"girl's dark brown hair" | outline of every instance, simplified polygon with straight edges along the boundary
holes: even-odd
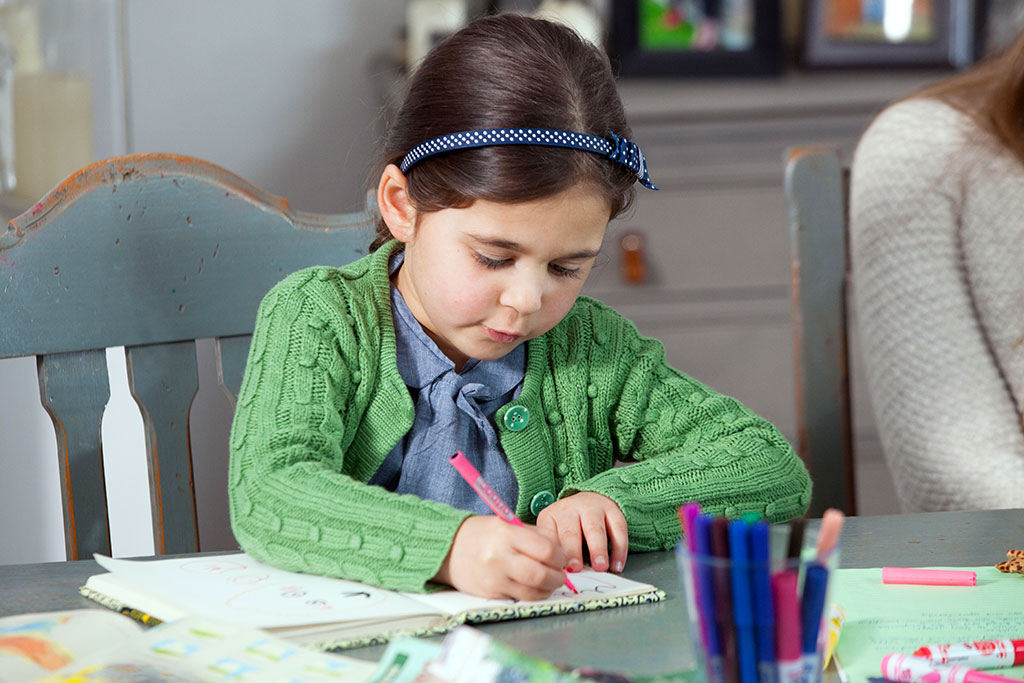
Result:
[[[567,27],[552,22],[513,14],[497,14],[476,19],[435,47],[418,66],[409,83],[404,102],[390,128],[372,178],[374,188],[386,164],[396,164],[416,144],[440,135],[474,129],[517,127],[550,128],[606,136],[609,132],[632,137],[606,54]],[[547,197],[584,183],[608,199],[611,220],[633,204],[635,173],[592,152],[530,145],[479,147],[433,156],[416,164],[406,172],[410,201],[419,212],[468,207],[477,199],[513,204]],[[371,252],[392,237],[383,220],[379,220]]]
[[[1024,31],[1012,43],[997,55],[960,74],[927,87],[915,93],[912,97],[929,97],[943,101],[972,117],[980,127],[990,133],[1016,155],[1024,164]]]

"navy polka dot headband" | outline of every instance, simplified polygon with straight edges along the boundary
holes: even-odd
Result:
[[[627,167],[637,175],[637,182],[650,189],[659,190],[649,178],[645,156],[637,145],[626,138],[617,136],[610,132],[608,139],[588,134],[541,128],[502,128],[472,130],[442,135],[418,144],[407,153],[400,163],[400,170],[404,173],[415,164],[424,159],[444,152],[495,145],[539,145],[577,149],[597,153]]]

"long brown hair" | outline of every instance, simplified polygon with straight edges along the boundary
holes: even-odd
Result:
[[[610,131],[622,136],[631,136],[607,56],[598,48],[564,25],[514,14],[497,14],[476,19],[435,47],[418,66],[409,83],[406,96],[387,135],[371,181],[374,188],[386,164],[397,164],[414,145],[439,135],[474,129],[524,127],[551,128],[604,136]],[[633,202],[635,174],[591,152],[560,148],[519,145],[483,147],[434,156],[418,163],[407,171],[409,199],[419,212],[468,207],[477,199],[506,203],[535,200],[557,194],[581,183],[590,185],[608,200],[612,219],[628,208]],[[379,221],[371,251],[392,237],[383,221]]]
[[[990,133],[1010,150],[1024,163],[1024,31],[1002,52],[953,77],[925,87],[911,97],[929,97],[943,101],[972,117],[980,127]]]

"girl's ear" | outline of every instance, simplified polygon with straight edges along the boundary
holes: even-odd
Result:
[[[382,218],[393,236],[403,243],[411,241],[415,231],[417,213],[408,196],[408,185],[406,176],[394,164],[388,164],[382,173],[377,190],[378,207]]]

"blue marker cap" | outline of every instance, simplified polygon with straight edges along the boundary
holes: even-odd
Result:
[[[733,520],[729,525],[729,546],[732,565],[732,589],[735,621],[738,626],[753,626],[753,610],[749,570],[750,565],[748,535],[749,527],[743,520]]]

